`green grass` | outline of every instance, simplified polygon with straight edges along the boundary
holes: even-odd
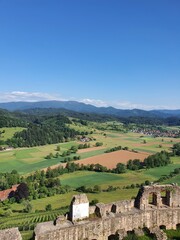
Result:
[[[174,240],[179,240],[180,238],[180,230],[179,229],[177,230],[165,230],[165,231],[167,235],[169,240],[173,239]]]
[[[104,154],[105,150],[106,152],[106,147],[105,149],[99,149],[91,151],[78,154],[79,155],[81,156],[81,159],[83,159],[95,156],[99,155]]]
[[[52,205],[52,209],[57,209],[62,207],[67,206],[69,205],[73,195],[77,193],[76,192],[72,192],[74,191],[67,193],[44,198],[33,200],[32,199],[31,203],[33,207],[33,211],[44,211],[47,204],[51,204]],[[22,204],[15,203],[11,205],[12,210],[18,211],[22,211],[24,208],[23,204]]]
[[[30,148],[26,148],[16,149],[10,151],[6,151],[0,152],[0,166],[1,172],[11,171],[15,168],[20,174],[24,174],[28,173],[44,168],[60,163],[64,158],[61,157],[57,158],[49,159],[45,159],[45,155],[46,157],[51,151],[54,155],[56,152],[55,150],[58,144],[59,145],[61,146],[61,152],[70,148],[71,146],[76,144],[74,141],[72,142],[57,144],[48,145]]]
[[[128,171],[123,174],[102,173],[85,171],[79,171],[72,173],[61,175],[60,178],[62,185],[68,184],[74,189],[83,185],[90,187],[97,185],[101,186],[102,190],[106,189],[110,185],[116,187],[120,187],[116,191],[108,192],[103,191],[99,193],[89,193],[87,194],[89,201],[96,199],[100,202],[108,203],[110,202],[128,199],[136,196],[139,188],[129,189],[123,189],[124,186],[139,183],[143,183],[145,180],[154,181],[158,179],[162,176],[167,175],[180,165],[180,157],[172,157],[173,164],[167,166],[145,170],[133,171]],[[73,128],[83,131],[88,131],[92,130],[95,132],[90,136],[97,139],[89,143],[94,146],[96,142],[103,142],[104,149],[99,149],[84,153],[79,154],[82,159],[98,155],[103,154],[106,149],[109,148],[121,145],[123,147],[127,146],[131,149],[137,149],[144,152],[153,153],[163,150],[169,151],[172,144],[179,141],[179,139],[169,138],[163,138],[164,140],[162,143],[162,138],[153,138],[145,135],[140,139],[141,134],[134,133],[130,132],[126,133],[121,133],[117,131],[107,130],[105,129],[110,129],[114,123],[114,122],[102,124],[103,130],[93,130],[95,126],[101,127],[101,124],[95,123],[86,127],[79,124],[73,126]],[[55,155],[57,145],[60,145],[61,153],[69,149],[73,145],[77,145],[80,143],[76,141],[70,141],[72,142],[61,143],[49,145],[30,148],[15,149],[10,151],[0,152],[0,166],[1,172],[11,171],[12,169],[16,169],[19,173],[24,174],[40,169],[60,163],[64,159],[60,157],[57,159],[44,159],[51,152]],[[30,201],[33,207],[33,211],[39,210],[44,211],[47,204],[51,204],[53,209],[52,214],[47,212],[26,214],[17,212],[13,212],[12,217],[0,219],[0,225],[3,229],[5,227],[22,226],[31,225],[30,222],[46,221],[55,219],[56,214],[60,214],[60,210],[54,210],[65,206],[69,206],[73,195],[78,193],[75,190],[68,193]],[[12,136],[15,131],[21,131],[21,128],[7,128],[3,140]],[[16,203],[11,205],[12,211],[23,211],[24,206]],[[169,183],[176,182],[180,184],[180,176],[178,175],[164,182],[165,183]],[[26,231],[23,234],[23,239],[26,240],[30,238],[32,232]],[[147,144],[143,144],[143,140],[146,140]],[[161,144],[163,148],[158,148],[159,144]],[[119,131],[123,126],[119,125]],[[103,136],[105,132],[107,136]]]
[[[88,187],[96,185],[100,185],[105,186],[112,184],[112,186],[114,182],[118,182],[122,179],[121,175],[114,174],[108,173],[89,172],[87,172],[89,171],[77,171],[77,172],[66,174],[60,177],[62,185],[68,185],[72,187],[76,188],[80,186],[84,185]]]
[[[22,231],[20,232],[22,237],[22,240],[29,240],[33,239],[33,231],[32,230],[30,231]]]
[[[55,209],[63,207],[69,206],[72,199],[73,195],[79,194],[78,192],[74,191],[67,193],[44,198],[35,200],[32,200],[31,203],[33,207],[33,211],[38,210],[40,211],[45,210],[45,207],[47,204],[51,204],[52,205],[52,209]],[[87,194],[89,201],[92,201],[94,199],[98,199],[99,202],[108,203],[115,201],[130,199],[136,196],[138,191],[138,188],[134,188],[136,189],[119,189],[115,191],[110,192],[91,193],[87,193]],[[25,207],[21,204],[19,204],[15,203],[11,205],[12,210],[19,211],[20,211]],[[16,215],[18,214],[19,216],[19,213],[16,213]]]
[[[147,178],[150,177],[159,178],[160,176],[164,176],[169,174],[169,173],[174,171],[174,169],[180,167],[180,164],[169,164],[171,165],[161,167],[153,168],[147,170],[143,170],[142,173],[143,174],[147,176]]]
[[[147,152],[151,154],[164,150],[169,151],[172,144],[178,141],[178,139],[170,138],[163,138],[164,141],[162,143],[162,138],[155,138],[148,136],[143,135],[143,137],[139,137],[143,134],[134,133],[130,132],[126,133],[122,133],[117,131],[109,130],[105,130],[115,125],[122,129],[122,124],[114,122],[108,122],[106,123],[91,123],[87,126],[83,126],[79,124],[74,125],[71,127],[77,128],[82,131],[89,131],[94,130],[94,132],[90,137],[94,138],[97,140],[89,142],[93,148],[96,142],[103,142],[104,149],[99,149],[88,152],[80,153],[81,159],[85,159],[86,158],[103,154],[105,150],[116,146],[129,147],[129,149],[133,149],[144,152]],[[55,154],[57,145],[60,145],[61,150],[60,153],[69,149],[73,145],[77,145],[80,143],[77,141],[72,141],[70,142],[60,143],[49,145],[29,148],[15,149],[10,151],[0,152],[0,168],[2,172],[11,171],[15,169],[21,174],[29,173],[44,168],[54,165],[58,164],[64,159],[60,157],[56,159],[44,159],[50,153]],[[22,128],[5,128],[6,132],[4,138],[11,137],[14,133],[14,132],[22,130]],[[104,127],[103,131],[98,130],[93,128],[102,126]],[[143,140],[147,140],[147,144],[142,144]],[[159,144],[161,144],[163,148],[158,148]],[[103,134],[106,133],[106,136]]]
[[[13,137],[14,133],[22,131],[22,130],[26,128],[18,127],[13,127],[9,128],[7,127],[3,127],[5,128],[0,128],[1,133],[3,130],[6,132],[0,135],[0,140],[6,141],[8,139]]]

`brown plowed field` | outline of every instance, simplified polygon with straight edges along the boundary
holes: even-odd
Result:
[[[87,165],[88,164],[96,164],[98,163],[102,165],[107,167],[107,168],[111,169],[115,167],[117,163],[126,163],[131,159],[140,159],[142,162],[147,156],[151,155],[150,154],[142,152],[138,152],[138,153],[122,150],[118,151],[117,151],[109,153],[102,154],[97,156],[91,157],[84,159],[76,161],[76,163]]]

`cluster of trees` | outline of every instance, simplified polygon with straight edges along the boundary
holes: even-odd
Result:
[[[55,117],[53,117],[38,119],[34,120],[34,122],[29,124],[27,128],[20,132],[15,133],[13,137],[12,138],[7,140],[6,142],[9,146],[16,147],[30,147],[42,145],[50,144],[67,141],[71,139],[74,139],[77,135],[81,134],[79,132],[66,126],[66,123],[71,123],[69,119],[63,116],[59,115]]]
[[[80,144],[78,145],[78,149],[83,149],[90,148],[90,144],[88,143],[89,144],[86,143],[84,144]]]
[[[27,126],[27,122],[16,116],[16,115],[5,110],[0,110],[0,128],[5,127],[25,127]]]
[[[64,163],[73,161],[80,160],[80,158],[81,158],[79,154],[78,156],[76,155],[72,157],[65,157],[62,162]]]
[[[132,170],[136,170],[144,168],[152,168],[156,167],[165,166],[171,163],[170,156],[170,154],[169,153],[165,151],[161,151],[160,153],[157,153],[153,155],[151,155],[144,159],[144,160],[142,163],[139,159],[129,160],[127,163],[127,169]]]
[[[96,142],[95,145],[97,147],[102,146],[104,144],[101,142]]]
[[[144,180],[146,181],[142,183],[133,183],[130,185],[124,186],[123,189],[129,189],[140,188],[140,187],[149,185],[152,183],[148,180]]]
[[[77,146],[75,145],[71,146],[71,148],[66,151],[62,152],[61,157],[66,157],[63,162],[66,162],[74,160],[79,160],[80,158],[80,156],[75,156],[72,158],[66,156],[68,156],[72,154],[76,154],[78,150],[79,149],[83,149],[91,147],[89,146],[91,145],[86,143],[84,144],[80,144]],[[56,157],[60,156],[60,154],[56,153],[55,156]],[[52,156],[53,158],[53,155]]]
[[[60,155],[60,153],[58,152],[54,154],[53,153],[49,153],[46,157],[45,155],[45,159],[47,159],[58,158]]]
[[[108,153],[121,150],[123,148],[120,146],[116,146],[118,147],[114,147],[109,149],[104,152],[107,153]]]
[[[29,191],[29,195],[28,199],[30,200],[40,198],[42,198],[55,195],[56,194],[63,194],[70,191],[72,189],[68,186],[62,186],[60,182],[60,179],[57,177],[60,173],[57,171],[51,170],[49,167],[46,172],[44,171],[38,171],[31,175],[26,178],[25,181],[28,187]]]
[[[79,123],[84,126],[88,126],[88,122],[84,120],[80,119],[73,119],[71,120],[75,123]]]
[[[114,187],[111,185],[107,187],[108,188],[102,190],[100,186],[98,185],[96,185],[92,187],[87,187],[83,185],[84,186],[81,186],[77,188],[76,187],[76,191],[86,193],[98,193],[102,191],[104,192],[108,192],[117,191],[115,190],[120,189],[120,187]]]
[[[77,133],[76,131],[67,127],[60,126],[42,125],[29,125],[28,128],[20,132],[15,133],[12,139],[8,139],[7,142],[8,145],[16,148],[17,147],[30,147],[42,145],[50,144],[67,141],[69,139],[74,139]]]
[[[172,150],[173,154],[179,156],[180,156],[180,143],[177,143],[173,145]]]
[[[77,188],[76,187],[76,191],[86,193],[97,193],[101,192],[101,187],[98,185],[93,186],[95,187],[87,187],[83,185],[84,186],[81,186]]]
[[[74,154],[78,151],[78,147],[74,145],[75,146],[71,146],[71,148],[66,151],[65,151],[60,155],[63,157],[70,156],[68,155]]]
[[[169,153],[165,151],[161,151],[160,153],[157,153],[153,155],[148,156],[144,161],[143,163],[146,168],[152,168],[156,167],[165,166],[171,163],[170,156],[170,154]]]
[[[0,173],[0,191],[11,188],[13,186],[11,185],[19,184],[22,180],[20,176],[17,172],[16,170],[13,170],[9,173]]]
[[[143,168],[143,163],[138,159],[133,159],[135,160],[130,160],[128,161],[126,167],[127,165],[127,169],[132,170],[137,170]]]
[[[136,116],[138,117],[133,116],[131,117],[126,117],[122,118],[124,117],[119,118],[119,121],[123,123],[128,126],[128,125],[132,123],[135,124],[139,125],[140,124],[150,125],[155,126],[159,125],[160,126],[164,125],[171,126],[180,126],[180,118],[178,117],[170,117],[166,118],[156,117],[144,117]]]

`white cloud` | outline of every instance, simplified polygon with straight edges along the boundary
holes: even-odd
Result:
[[[133,103],[126,101],[124,102],[117,102],[115,103],[114,101],[114,104],[112,104],[115,108],[122,109],[135,109],[150,110],[168,109],[177,109],[179,108],[175,106],[155,105],[149,105],[138,103]]]
[[[63,98],[58,94],[52,94],[40,92],[33,92],[17,91],[14,91],[10,92],[0,93],[0,102],[12,102],[23,101],[34,102],[39,101],[54,100],[65,101],[72,100],[82,102],[86,104],[90,104],[99,107],[106,107],[111,106],[120,109],[135,109],[135,108],[147,110],[158,109],[176,109],[180,108],[180,107],[175,106],[171,106],[151,105],[147,105],[140,103],[134,103],[127,101],[106,101],[108,102],[98,99],[92,99],[88,98],[79,100],[74,98],[65,99]]]
[[[153,105],[149,105],[138,103],[134,103],[127,101],[116,101],[106,102],[102,100],[90,99],[84,99],[79,101],[88,104],[94,105],[98,107],[106,107],[110,106],[114,107],[118,109],[140,109],[144,110],[167,109],[178,109],[178,107],[174,106],[169,106]]]
[[[58,95],[39,92],[30,92],[18,91],[14,91],[12,92],[0,93],[0,102],[9,102],[26,101],[33,102],[37,101],[54,100],[65,100],[58,96]]]
[[[79,101],[82,102],[86,104],[90,104],[98,107],[105,107],[109,106],[107,103],[101,100],[91,99],[84,99]]]

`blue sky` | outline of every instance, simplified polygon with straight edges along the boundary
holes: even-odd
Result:
[[[0,0],[0,102],[9,101],[27,100],[29,101],[55,99],[64,100],[76,100],[94,104],[98,106],[106,106],[110,105],[120,108],[141,108],[145,109],[160,108],[180,108],[180,0],[175,0]]]

